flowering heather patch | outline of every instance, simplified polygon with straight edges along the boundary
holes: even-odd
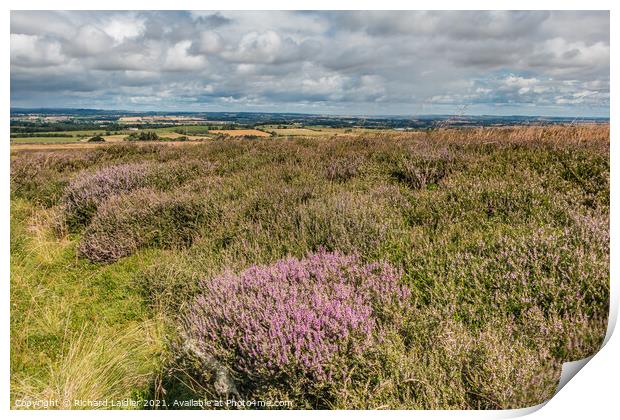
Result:
[[[346,181],[358,175],[360,171],[360,164],[359,159],[351,157],[343,157],[339,158],[334,158],[326,162],[324,172],[327,179],[331,181],[337,181],[341,182]]]
[[[11,159],[10,172],[11,193],[15,196],[32,200],[47,207],[56,204],[63,193],[63,189],[67,183],[67,177],[69,173],[85,168],[93,162],[92,156],[85,154],[76,154],[60,151],[53,152],[38,152],[18,154]]]
[[[97,210],[97,206],[111,196],[136,189],[146,185],[146,175],[152,166],[150,162],[144,163],[134,163],[109,166],[92,173],[86,173],[77,177],[68,185],[62,198],[62,204],[67,217],[67,222],[71,225],[87,224]]]
[[[131,163],[108,166],[93,172],[89,172],[79,175],[68,185],[62,198],[62,204],[70,226],[86,225],[91,220],[99,205],[112,196],[149,186],[157,187],[164,190],[183,183],[213,167],[209,163],[189,160],[170,163],[166,162],[158,163],[148,161],[139,163]]]
[[[190,244],[206,218],[206,207],[196,196],[185,193],[171,193],[159,192],[149,188],[144,188],[129,193],[113,196],[100,206],[94,218],[84,233],[79,245],[79,253],[94,262],[112,262],[131,254],[142,247],[153,245],[165,248],[183,247]]]
[[[253,266],[238,275],[228,273],[200,283],[201,293],[195,298],[184,318],[184,331],[186,339],[197,347],[201,353],[228,365],[235,371],[255,380],[277,377],[304,378],[321,381],[330,379],[339,373],[336,366],[345,359],[364,352],[381,340],[385,326],[382,320],[391,315],[391,326],[398,325],[400,316],[409,306],[410,289],[399,285],[400,273],[386,263],[362,264],[357,257],[321,251],[303,259],[287,258],[269,266]]]

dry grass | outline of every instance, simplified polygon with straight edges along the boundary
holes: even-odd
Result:
[[[126,390],[146,388],[154,378],[153,373],[158,369],[158,356],[163,350],[161,346],[162,338],[161,324],[152,321],[132,326],[125,326],[120,330],[103,326],[91,326],[79,332],[66,331],[61,344],[62,351],[58,358],[48,365],[47,375],[21,378],[12,386],[13,402],[21,401],[16,408],[23,402],[50,401],[59,402],[54,408],[61,409],[98,408],[84,401],[113,403],[132,396]]]

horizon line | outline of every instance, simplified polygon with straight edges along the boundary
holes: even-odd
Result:
[[[271,114],[275,115],[282,114],[316,116],[347,117],[361,118],[368,117],[404,117],[412,119],[418,117],[439,117],[443,116],[458,117],[485,117],[508,118],[512,117],[531,118],[550,118],[573,119],[599,119],[610,120],[610,116],[605,116],[583,115],[577,116],[573,115],[559,116],[537,114],[472,114],[440,113],[418,114],[370,114],[354,113],[350,114],[332,113],[327,112],[321,113],[292,112],[278,111],[251,111],[231,110],[211,111],[163,110],[133,110],[110,108],[67,107],[23,107],[10,107],[11,114],[15,110],[38,111],[54,111],[52,110],[63,111],[79,110],[86,111],[104,111],[109,112],[146,114],[144,113],[164,113],[169,115],[182,114],[236,113],[253,114]]]

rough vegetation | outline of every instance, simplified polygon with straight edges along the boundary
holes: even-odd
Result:
[[[218,139],[199,144],[176,145],[131,143],[78,150],[14,152],[11,162],[11,293],[12,399],[65,394],[175,399],[223,397],[251,400],[291,400],[293,408],[509,408],[538,404],[554,394],[562,362],[592,355],[600,346],[606,330],[609,295],[609,126],[556,126],[495,129],[443,129],[406,133],[380,132],[340,137],[325,136],[254,139]],[[100,335],[111,341],[139,366],[118,364],[94,345]],[[140,346],[141,334],[126,334],[140,324],[150,331],[148,345]],[[104,378],[99,386],[93,375]]]
[[[372,347],[383,340],[387,331],[400,328],[410,304],[410,290],[399,284],[400,274],[387,264],[361,265],[356,257],[318,251],[302,260],[291,258],[279,261],[271,266],[252,266],[238,276],[228,273],[200,283],[201,292],[190,305],[184,318],[184,339],[192,343],[199,356],[231,366],[239,374],[244,376],[246,387],[255,388],[266,380],[280,380],[287,388],[292,383],[311,382],[310,387],[317,382],[342,381],[346,379],[347,360],[370,351]]]

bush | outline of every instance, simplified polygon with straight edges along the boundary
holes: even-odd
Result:
[[[10,173],[11,193],[18,197],[26,198],[47,207],[57,204],[63,194],[63,190],[67,184],[68,173],[79,170],[92,165],[94,158],[88,153],[80,153],[72,150],[70,151],[36,152],[19,153],[11,159]]]
[[[246,381],[245,386],[253,386],[274,380],[285,387],[308,381],[328,384],[341,380],[347,362],[353,355],[362,354],[381,341],[387,327],[398,327],[402,315],[409,306],[410,289],[399,285],[400,273],[386,263],[362,264],[357,257],[320,251],[303,259],[290,258],[281,260],[270,266],[253,266],[238,275],[228,273],[200,283],[201,293],[193,301],[183,319],[183,333],[187,344],[207,367],[221,362]]]
[[[99,205],[112,196],[147,186],[165,190],[182,184],[210,170],[213,166],[208,162],[187,160],[171,163],[159,163],[149,162],[114,165],[102,168],[94,172],[86,172],[78,175],[66,188],[61,201],[66,217],[67,224],[71,227],[76,227],[86,225],[90,222]]]
[[[358,159],[347,157],[342,158],[335,158],[328,161],[324,169],[325,177],[331,181],[345,181],[358,175],[360,163]]]
[[[414,155],[401,158],[392,172],[392,176],[398,180],[404,183],[413,189],[422,189],[432,185],[438,184],[451,171],[452,157],[447,153],[441,153],[437,156],[418,156]]]
[[[99,204],[111,196],[136,189],[145,186],[147,180],[146,175],[150,170],[153,164],[148,163],[137,163],[116,165],[103,168],[95,172],[78,175],[66,188],[61,201],[68,225],[72,227],[87,224],[95,213]]]
[[[88,142],[97,142],[102,143],[100,142],[105,142],[105,139],[100,135],[96,135],[88,140]]]
[[[159,136],[156,132],[148,131],[141,131],[139,132],[132,133],[128,136],[127,136],[126,140],[131,141],[155,141],[159,140]]]
[[[296,236],[298,242],[303,241],[308,248],[314,250],[323,247],[329,250],[337,250],[348,253],[357,253],[364,257],[374,256],[379,248],[387,243],[391,234],[395,234],[399,229],[401,222],[400,216],[382,203],[366,195],[356,193],[345,192],[329,196],[324,199],[316,199],[300,207],[293,226],[300,231]]]
[[[92,222],[87,228],[79,244],[79,253],[94,262],[113,262],[122,257],[130,255],[142,247],[153,246],[164,248],[186,247],[190,244],[207,216],[206,207],[197,197],[186,193],[163,193],[148,188],[112,197],[99,208]]]

